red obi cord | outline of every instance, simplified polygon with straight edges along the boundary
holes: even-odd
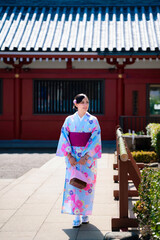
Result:
[[[89,132],[71,132],[69,133],[69,137],[71,145],[71,146],[82,147],[86,146],[87,143],[91,135],[91,133]]]

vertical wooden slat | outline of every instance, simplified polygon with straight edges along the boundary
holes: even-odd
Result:
[[[91,105],[91,109],[90,110],[92,114],[93,112],[93,105],[92,92],[92,83],[91,85],[92,80],[91,82],[90,81],[88,82],[90,89],[90,93]]]
[[[69,97],[69,112],[71,112],[72,106],[71,102],[72,104],[71,97],[71,81],[69,81],[68,93]]]
[[[41,109],[41,98],[40,89],[41,85],[40,87],[40,81],[37,81],[38,87],[38,113],[40,113]]]
[[[35,88],[36,94],[35,99],[36,103],[34,103],[36,111],[34,112],[38,113],[38,81],[34,81],[35,86],[36,90]]]
[[[63,82],[59,81],[59,112],[62,113],[62,98],[61,94],[62,90],[62,83]]]
[[[91,113],[92,105],[91,96],[90,85],[88,81],[86,81],[86,93],[89,93],[87,94],[90,100],[89,110]]]
[[[61,97],[63,98],[61,98],[62,104],[62,113],[65,113],[65,81],[61,81],[62,87]]]
[[[57,111],[59,114],[60,106],[59,108],[60,102],[60,95],[59,90],[60,92],[59,85],[59,81],[55,82],[57,83]]]
[[[44,113],[48,112],[47,111],[47,81],[44,81]]]
[[[43,81],[43,113],[45,113],[45,81]]]
[[[65,97],[64,102],[65,100],[65,111],[67,114],[68,110],[68,99],[67,95],[68,89],[68,81],[66,81],[65,86]]]
[[[42,87],[43,84],[42,83],[44,82],[40,81],[40,113],[43,113],[43,94],[42,89],[43,85]]]
[[[75,90],[76,86],[76,82],[75,81],[71,83],[73,83],[73,96],[77,95],[76,94]]]
[[[66,81],[65,84],[65,100],[64,98],[65,104],[65,112],[68,112],[68,102],[69,100],[67,95],[68,87],[68,81]]]
[[[84,90],[85,94],[87,94],[86,89],[86,81],[83,80],[82,83],[82,89]]]
[[[78,85],[79,81],[74,81],[76,82],[75,87],[75,95],[79,94],[79,89],[78,87],[79,83]]]
[[[45,91],[46,95],[45,96],[45,100],[46,108],[45,113],[47,113],[48,109],[48,81],[45,81],[45,89],[46,87]]]
[[[95,114],[97,110],[96,111],[97,107],[97,96],[96,91],[97,85],[97,81],[95,79],[94,86],[94,106],[95,106],[94,110]]]
[[[101,109],[101,113],[103,113],[104,106],[104,102],[103,99],[105,99],[105,81],[101,81],[101,87],[102,85],[101,90],[101,94],[100,92],[101,100],[101,107],[102,105]]]
[[[62,113],[62,106],[63,108],[62,103],[62,81],[59,81],[60,95],[59,95],[60,109],[60,113]]]
[[[92,94],[93,108],[93,113],[95,113],[95,98],[94,91],[95,85],[95,81],[94,79],[91,83],[92,87]]]
[[[43,81],[43,85],[42,89],[43,93],[43,113],[45,113],[45,81]]]
[[[61,111],[61,82],[59,80],[59,114]]]
[[[34,83],[34,104],[33,102],[34,106],[34,113],[37,113],[37,107],[38,101],[37,88],[37,81],[36,80],[32,83]]]
[[[47,98],[47,113],[50,113],[50,81],[48,81],[47,84],[47,93],[48,91]]]
[[[80,92],[84,91],[82,86],[83,82],[81,79],[79,82],[79,86]]]
[[[69,90],[69,83],[67,79],[66,84],[66,89],[65,96],[66,108],[66,112],[69,112],[69,94],[68,96]]]
[[[57,111],[57,83],[58,82],[54,81],[54,113],[58,112]]]
[[[98,113],[102,112],[101,111],[100,108],[101,110],[101,104],[100,97],[101,85],[99,81],[98,84],[98,95],[97,93],[98,97]]]
[[[3,101],[2,103],[3,95],[3,90],[2,83],[2,79],[0,79],[0,114],[2,114],[3,109],[2,111]]]
[[[66,106],[65,105],[65,81],[62,81],[62,112],[65,113]]]
[[[51,81],[51,85],[50,94],[50,103],[51,105],[50,110],[51,108],[50,112],[53,113],[54,105],[53,92],[53,81]]]
[[[55,92],[56,96],[55,94],[56,98],[55,101],[56,107],[56,111],[54,112],[58,113],[59,111],[59,85],[58,81],[55,81]]]
[[[99,88],[98,90],[99,86],[99,81],[97,81],[96,90],[96,94],[97,98],[96,96],[97,102],[97,107],[96,112],[99,113]]]
[[[46,107],[46,99],[45,101],[46,95],[46,81],[43,81],[43,113],[45,113]]]
[[[40,81],[40,113],[44,112],[42,111],[43,103],[42,98],[43,100],[42,95],[42,81]]]

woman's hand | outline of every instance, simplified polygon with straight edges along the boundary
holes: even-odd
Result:
[[[75,166],[77,163],[75,158],[70,154],[68,154],[68,158],[71,165],[71,166]]]
[[[87,154],[82,157],[81,158],[79,162],[78,163],[78,164],[85,165],[89,157],[89,155]]]

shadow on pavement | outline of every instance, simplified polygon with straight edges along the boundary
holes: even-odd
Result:
[[[63,231],[67,234],[69,238],[67,239],[72,240],[88,240],[90,239],[95,240],[99,239],[97,240],[102,240],[104,239],[104,235],[102,233],[96,226],[92,224],[87,224],[87,225],[82,224],[80,228],[74,229],[73,228],[69,229],[63,229]]]
[[[72,229],[74,228],[70,229],[63,229],[63,230],[66,234],[67,236],[68,234],[68,240],[76,240],[78,235],[79,229],[78,228]]]

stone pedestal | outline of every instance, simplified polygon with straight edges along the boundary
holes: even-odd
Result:
[[[149,151],[154,149],[151,146],[151,137],[147,135],[138,135],[133,137],[131,136],[126,136],[128,135],[122,137],[125,139],[125,140],[130,151],[140,150],[144,150]]]
[[[139,240],[139,235],[137,233],[131,232],[108,232],[110,233],[106,233],[104,239],[105,240]]]

